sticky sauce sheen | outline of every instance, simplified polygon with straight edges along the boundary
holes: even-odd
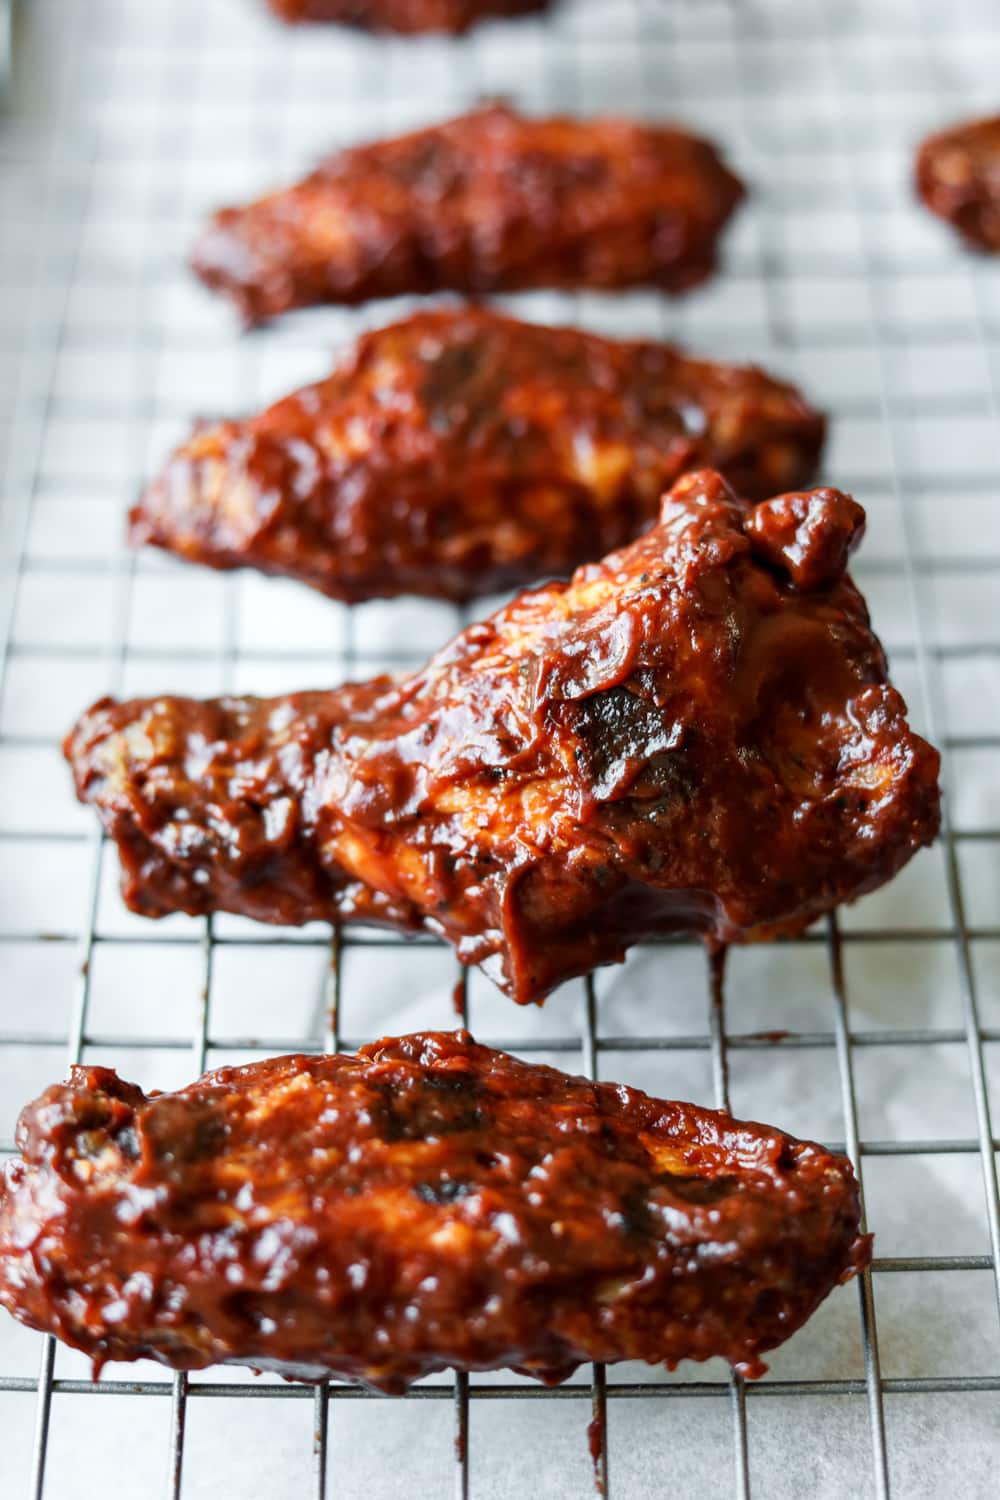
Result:
[[[834,1286],[868,1262],[870,1241],[859,1234],[858,1187],[847,1159],[772,1129],[611,1084],[596,1084],[477,1046],[466,1033],[432,1033],[376,1043],[355,1056],[291,1057],[216,1071],[179,1093],[147,1096],[106,1069],[80,1066],[24,1111],[0,1192],[0,1300],[14,1315],[103,1361],[150,1357],[179,1370],[233,1361],[310,1380],[337,1374],[395,1392],[432,1370],[515,1368],[547,1381],[564,1380],[580,1362],[640,1359],[655,1363],[723,1356],[749,1374],[762,1373],[761,1354],[790,1335]]]
[[[120,852],[125,901],[147,916],[227,910],[278,923],[363,921],[440,935],[520,1002],[540,1000],[561,981],[622,957],[632,943],[674,931],[695,931],[711,945],[793,934],[836,905],[880,886],[937,833],[939,755],[910,729],[861,597],[843,569],[864,517],[851,498],[825,489],[746,505],[713,473],[683,478],[663,501],[660,523],[621,551],[579,570],[571,581],[528,592],[445,647],[420,673],[279,698],[103,700],[86,713],[65,743],[81,799],[92,803]]]

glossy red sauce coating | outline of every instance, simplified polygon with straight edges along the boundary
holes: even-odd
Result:
[[[544,9],[549,0],[266,0],[271,9],[287,23],[338,22],[372,31],[411,34],[430,32],[462,33],[482,20],[515,15]]]
[[[229,911],[276,923],[370,922],[437,933],[520,1002],[539,1000],[560,982],[622,957],[630,944],[671,931],[695,931],[713,945],[785,935],[887,880],[937,834],[939,754],[909,728],[862,598],[849,578],[812,565],[841,547],[847,498],[826,490],[808,505],[798,544],[788,534],[788,507],[772,501],[752,509],[710,471],[685,476],[664,499],[659,523],[637,541],[561,582],[532,591],[465,631],[416,674],[277,698],[100,700],[65,741],[80,798],[93,805],[120,853],[125,901],[143,915]],[[792,570],[821,586],[801,589],[788,574]]]
[[[864,509],[851,497],[832,488],[780,495],[757,505],[746,522],[746,531],[757,554],[784,572],[796,589],[814,592],[834,585],[844,572],[850,554],[863,538],[866,520]]]
[[[916,162],[915,177],[917,191],[931,211],[951,223],[968,245],[984,251],[1000,251],[1000,115],[957,125],[930,137],[920,147]]]
[[[380,297],[451,290],[473,294],[538,287],[614,289],[646,285],[677,293],[703,280],[714,269],[718,234],[745,192],[712,145],[675,126],[639,124],[625,119],[528,118],[495,103],[435,126],[399,137],[338,151],[300,183],[244,206],[218,212],[195,248],[192,266],[205,283],[230,295],[248,324],[258,323],[296,307],[328,302],[353,304]]]
[[[661,494],[684,470],[711,464],[752,499],[806,483],[815,473],[826,423],[793,388],[756,369],[700,361],[662,343],[614,341],[573,329],[534,326],[468,307],[422,313],[363,336],[326,380],[298,391],[252,418],[200,428],[176,453],[131,513],[131,540],[165,547],[190,560],[225,569],[245,565],[296,578],[348,603],[407,592],[459,601],[572,571],[573,567],[625,543],[656,518]]]
[[[80,1066],[23,1112],[16,1135],[22,1158],[8,1164],[0,1199],[0,1301],[19,1319],[89,1353],[96,1363],[151,1357],[180,1370],[233,1361],[310,1380],[336,1374],[396,1392],[432,1370],[514,1368],[554,1383],[584,1361],[638,1359],[656,1364],[721,1355],[750,1374],[761,1374],[760,1355],[792,1334],[837,1283],[856,1273],[870,1259],[870,1239],[860,1235],[858,1187],[847,1159],[773,1129],[689,1104],[667,1103],[617,1084],[589,1082],[476,1045],[466,1033],[437,1033],[381,1041],[353,1056],[289,1057],[211,1073],[180,1093],[147,1096],[104,1068]]]

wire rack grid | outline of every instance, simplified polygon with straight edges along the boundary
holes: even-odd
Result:
[[[937,124],[996,106],[1000,32],[988,0],[789,5],[786,0],[571,0],[546,17],[484,28],[461,42],[374,40],[337,31],[281,32],[254,1],[38,0],[21,8],[0,136],[0,333],[3,675],[0,702],[0,1150],[12,1151],[15,1111],[74,1059],[110,1062],[146,1086],[173,1087],[213,1064],[293,1050],[352,1047],[388,1030],[454,1025],[453,992],[480,1039],[569,1067],[732,1108],[841,1145],[858,1165],[878,1246],[871,1274],[835,1295],[750,1386],[716,1364],[675,1372],[593,1368],[554,1392],[508,1376],[428,1380],[392,1404],[340,1383],[314,1389],[228,1371],[171,1379],[156,1366],[112,1367],[96,1386],[79,1357],[6,1321],[0,1328],[0,1482],[4,1495],[89,1496],[96,1460],[122,1496],[349,1494],[589,1495],[596,1479],[606,1494],[891,1496],[992,1495],[1000,1440],[1000,1217],[992,1108],[1000,1085],[1000,632],[992,606],[1000,573],[1000,280],[995,266],[966,256],[909,198],[911,146]],[[653,944],[589,982],[566,986],[541,1012],[516,1011],[438,947],[359,932],[269,931],[231,917],[146,924],[124,912],[115,892],[115,860],[70,797],[57,737],[99,692],[285,690],[416,662],[462,622],[453,609],[406,602],[345,611],[279,582],[201,574],[121,547],[123,505],[192,417],[249,408],[322,371],[331,347],[407,306],[302,313],[247,339],[183,271],[183,253],[207,209],[297,173],[331,144],[441,117],[485,94],[505,94],[528,108],[619,109],[687,119],[725,143],[755,192],[728,242],[724,275],[691,298],[531,296],[506,300],[526,316],[675,338],[718,357],[755,358],[803,382],[835,419],[827,473],[866,502],[870,536],[856,570],[916,721],[944,749],[948,809],[943,839],[890,887],[795,942],[731,956],[725,1006],[695,945]]]

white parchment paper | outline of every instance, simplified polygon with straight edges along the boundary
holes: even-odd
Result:
[[[869,536],[855,569],[917,723],[947,748],[948,813],[959,834],[952,877],[944,845],[924,854],[890,887],[841,915],[854,1088],[869,1214],[880,1258],[988,1256],[990,1248],[966,1021],[969,974],[985,1027],[1000,1030],[999,734],[1000,271],[968,255],[911,198],[913,144],[938,124],[998,106],[1000,24],[989,0],[907,1],[567,0],[546,17],[484,27],[463,41],[372,39],[335,28],[281,30],[257,0],[35,0],[18,14],[13,81],[0,123],[0,442],[7,465],[0,524],[12,641],[0,705],[1,1139],[9,1145],[18,1107],[64,1071],[91,903],[91,818],[74,804],[57,741],[80,708],[104,691],[290,691],[421,659],[462,623],[451,608],[409,601],[344,610],[292,584],[188,569],[151,554],[125,559],[122,515],[135,489],[195,417],[246,410],[324,372],[332,348],[409,305],[309,310],[247,338],[183,267],[196,228],[211,209],[291,178],[336,144],[433,120],[495,93],[533,109],[620,110],[682,118],[721,141],[753,191],[727,239],[722,275],[688,298],[533,295],[506,299],[521,315],[682,341],[707,355],[759,360],[799,381],[833,416],[826,477],[854,490],[869,510]],[[968,1270],[879,1271],[873,1279],[891,1492],[896,1497],[994,1497],[1000,1448],[997,1392],[909,1389],[897,1382],[1000,1374],[995,1277],[977,1261]],[[829,955],[822,930],[798,943],[732,955],[726,1020],[739,1043],[729,1059],[733,1111],[836,1143],[847,1138]],[[874,1495],[871,1430],[857,1286],[849,1286],[771,1359],[770,1382],[858,1381],[855,1393],[747,1397],[751,1492],[777,1500]],[[98,880],[84,1053],[149,1087],[188,1083],[205,965],[202,924],[175,917],[152,928],[122,909],[111,852]],[[597,979],[600,1074],[674,1096],[713,1102],[704,959],[693,946],[641,950]],[[322,1042],[329,954],[320,929],[282,935],[223,917],[210,975],[210,1065]],[[669,1397],[667,1389],[726,1377],[715,1364],[666,1375],[625,1366],[613,1382],[661,1380],[665,1396],[609,1402],[611,1493],[640,1500],[733,1495],[733,1419],[728,1393]],[[44,1490],[54,1500],[143,1500],[166,1486],[170,1400],[114,1388],[163,1371],[111,1366],[101,1398],[55,1391]],[[187,1500],[290,1499],[314,1492],[312,1401],[264,1395],[189,1400],[182,1491]],[[455,1467],[452,1402],[348,1397],[330,1402],[328,1494],[376,1499],[451,1493]],[[592,1495],[588,1399],[471,1401],[470,1486],[475,1500]],[[355,1042],[389,1032],[453,1024],[454,959],[434,944],[375,946],[358,933],[344,955],[340,1033]],[[568,985],[541,1010],[519,1011],[475,974],[468,985],[475,1034],[580,1071],[584,986]],[[0,1391],[0,1495],[29,1495],[36,1395]],[[0,1318],[0,1376],[37,1378],[44,1341]],[[991,1103],[1000,1111],[1000,1042],[984,1044]],[[85,1361],[60,1348],[56,1380],[86,1378]],[[206,1374],[265,1394],[276,1381],[217,1370]],[[614,1048],[636,1037],[688,1039],[672,1050]],[[935,1033],[897,1046],[896,1034]]]

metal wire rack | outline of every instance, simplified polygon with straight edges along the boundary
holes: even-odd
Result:
[[[353,1046],[388,1029],[453,1024],[454,964],[438,946],[352,932],[271,932],[230,918],[145,924],[124,914],[114,894],[114,860],[71,801],[56,736],[101,691],[273,689],[330,681],[421,658],[461,621],[434,605],[365,606],[351,614],[277,582],[203,575],[120,547],[125,500],[192,416],[253,406],[321,370],[329,347],[403,307],[305,313],[246,340],[183,273],[183,252],[206,209],[292,175],[332,143],[443,116],[490,92],[534,106],[682,116],[725,142],[755,193],[730,240],[724,276],[686,300],[537,296],[508,300],[530,316],[675,337],[717,356],[754,357],[801,380],[835,417],[828,472],[869,506],[870,538],[857,570],[916,720],[946,752],[947,820],[941,843],[889,889],[794,943],[733,957],[725,1007],[691,944],[657,944],[525,1015],[460,973],[460,1012],[483,1040],[678,1095],[714,1101],[841,1144],[858,1166],[879,1243],[871,1274],[836,1295],[752,1386],[720,1370],[594,1370],[553,1392],[509,1377],[427,1381],[393,1404],[337,1382],[315,1389],[234,1374],[169,1378],[152,1366],[113,1370],[95,1386],[76,1357],[4,1320],[0,1333],[1,1491],[60,1500],[93,1493],[88,1453],[121,1495],[355,1494],[592,1494],[587,1422],[605,1495],[818,1495],[992,1495],[1000,1443],[1000,1208],[991,1103],[1000,1087],[1000,629],[993,604],[1000,575],[1000,272],[963,253],[908,198],[911,144],[937,124],[997,106],[1000,30],[990,0],[789,3],[785,0],[569,0],[546,17],[485,28],[458,42],[374,40],[337,31],[280,32],[256,1],[35,0],[17,13],[13,73],[0,126],[0,454],[3,458],[0,717],[0,1151],[11,1152],[15,1109],[73,1059],[109,1060],[147,1086],[187,1082],[208,1064],[284,1051]]]

